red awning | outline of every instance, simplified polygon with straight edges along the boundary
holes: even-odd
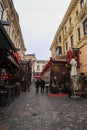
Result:
[[[51,62],[52,59],[50,57],[50,59],[44,67],[41,73],[41,76],[50,68]]]

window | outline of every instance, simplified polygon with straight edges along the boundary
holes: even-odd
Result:
[[[74,46],[74,42],[73,35],[70,37],[71,41],[71,48],[75,47]]]
[[[0,5],[0,21],[2,18],[4,9],[3,8],[1,4]]]
[[[61,35],[59,38],[59,43],[63,42],[61,40]]]
[[[83,23],[83,25],[84,35],[87,35],[87,18]]]
[[[86,0],[81,0],[80,3],[81,8],[83,8],[84,4],[85,6]]]
[[[69,51],[68,50],[68,42],[66,42],[65,45],[65,52]]]
[[[67,30],[66,26],[65,25],[65,34]]]
[[[81,40],[80,29],[79,27],[77,31],[78,31],[78,40],[80,41]]]
[[[37,66],[37,71],[41,70],[40,69],[40,66],[38,64]]]
[[[69,22],[70,27],[72,24],[72,19],[70,17]]]
[[[56,56],[60,56],[58,55],[62,54],[62,47],[61,46],[57,46],[55,52],[56,52]]]
[[[78,9],[76,12],[76,18],[78,15]]]

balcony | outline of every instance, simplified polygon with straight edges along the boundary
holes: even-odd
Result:
[[[77,18],[79,22],[80,21],[87,15],[87,1],[86,3],[79,13]]]

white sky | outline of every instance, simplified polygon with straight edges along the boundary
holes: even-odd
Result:
[[[27,54],[35,54],[38,60],[49,60],[50,56],[51,58],[50,47],[51,45],[55,34],[59,25],[61,22],[70,3],[72,1],[70,0],[13,0],[16,10],[18,13],[19,17],[20,25],[22,32],[23,37],[25,46],[27,50],[26,53]]]

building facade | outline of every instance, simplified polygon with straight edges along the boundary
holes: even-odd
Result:
[[[79,49],[79,59],[80,65],[78,69],[78,72],[81,73],[86,73],[87,71],[87,59],[85,57],[87,54],[87,0],[71,0],[71,2],[69,6],[61,23],[57,30],[50,48],[52,58],[55,59],[60,57],[61,56],[67,55],[68,50],[69,51],[72,51],[73,48]]]
[[[33,71],[34,79],[35,79],[39,77],[41,73],[47,62],[47,60],[36,60],[34,63],[34,73]]]
[[[24,42],[21,30],[19,22],[19,17],[16,10],[14,6],[14,4],[12,0],[0,0],[0,20],[3,24],[4,21],[4,25],[5,25],[5,22],[10,24],[8,25],[10,26],[5,26],[4,27],[6,31],[13,43],[15,47],[19,50],[18,52],[22,60],[23,60],[24,56],[24,54],[26,50],[24,43]]]
[[[33,72],[34,74],[34,63],[37,59],[35,55],[36,54],[28,54],[24,55],[24,61],[28,61],[31,62],[31,81],[33,81],[34,77]]]
[[[32,62],[38,59],[36,58],[35,54],[25,54],[24,56],[24,60],[27,61],[32,61]]]

